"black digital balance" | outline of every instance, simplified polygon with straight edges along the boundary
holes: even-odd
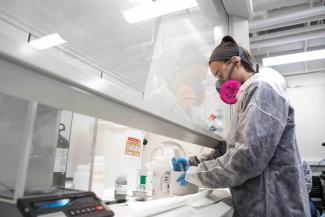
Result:
[[[16,207],[21,212],[15,212],[22,215],[12,215],[10,216],[17,217],[56,217],[110,217],[114,216],[114,212],[107,207],[93,192],[72,192],[74,193],[54,194],[44,195],[30,196],[18,199]]]

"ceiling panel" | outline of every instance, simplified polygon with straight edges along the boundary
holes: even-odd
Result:
[[[317,0],[311,1],[295,1],[263,0],[253,0],[253,8],[257,8],[258,12],[254,18],[250,22],[258,22],[262,23],[271,18],[282,23],[282,27],[278,28],[274,27],[268,30],[262,30],[255,31],[251,30],[250,36],[252,45],[258,38],[261,45],[264,45],[269,42],[272,42],[272,46],[252,49],[251,51],[256,61],[262,64],[262,59],[266,57],[271,57],[297,53],[307,51],[317,50],[325,48],[325,38],[318,33],[325,30],[325,20],[321,16],[315,20],[308,20],[298,21],[298,17],[293,16],[306,13],[311,10],[323,10],[324,5],[324,1]],[[320,60],[287,64],[271,67],[284,74],[291,73],[313,73],[315,70],[324,69],[325,59]],[[294,25],[290,22],[289,18],[296,21],[298,25]],[[307,30],[316,29],[318,31],[311,32]],[[313,34],[312,39],[310,39],[311,34]],[[290,42],[292,43],[283,43],[286,41]],[[290,37],[293,40],[289,40]]]

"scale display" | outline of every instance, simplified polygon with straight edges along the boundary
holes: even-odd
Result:
[[[56,208],[60,208],[68,205],[71,201],[70,199],[59,199],[61,200],[49,201],[38,203],[34,203],[33,206],[39,210],[48,209]]]

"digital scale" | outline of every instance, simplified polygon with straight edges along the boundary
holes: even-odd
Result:
[[[114,212],[107,207],[93,192],[74,192],[72,193],[50,194],[46,195],[28,196],[18,200],[16,205],[12,204],[10,205],[8,204],[4,205],[3,203],[0,205],[1,217],[3,213],[6,217],[74,217],[110,217],[114,216]]]

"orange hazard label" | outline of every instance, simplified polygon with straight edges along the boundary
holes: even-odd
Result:
[[[126,143],[125,153],[126,155],[130,155],[134,156],[139,157],[141,152],[141,140],[135,138],[129,137],[128,138],[128,139]]]

